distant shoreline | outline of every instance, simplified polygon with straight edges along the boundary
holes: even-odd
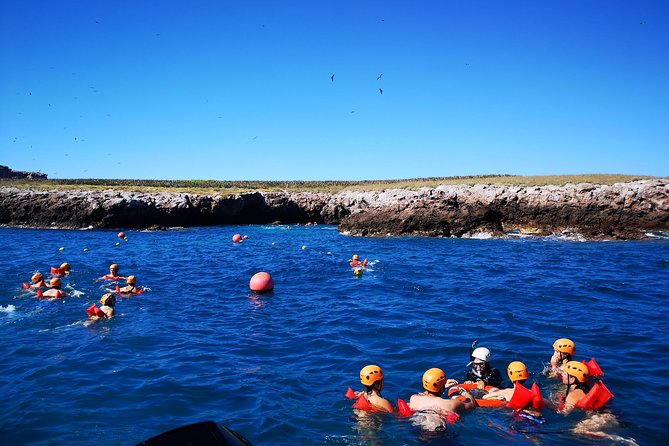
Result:
[[[417,190],[424,187],[434,188],[443,185],[466,185],[473,186],[479,184],[517,186],[563,186],[567,184],[589,183],[599,185],[606,185],[658,178],[644,175],[600,174],[521,176],[502,174],[482,175],[424,178],[346,181],[342,180],[304,181],[300,180],[272,181],[253,180],[248,181],[196,180],[109,179],[57,179],[33,178],[0,178],[0,187],[9,186],[42,190],[47,189],[66,189],[99,190],[110,189],[148,193],[155,192],[173,192],[207,194],[219,193],[236,194],[258,192],[323,192],[336,193],[348,190],[361,192],[368,191],[378,191],[386,189],[400,189]]]
[[[124,186],[110,187],[106,184],[78,185],[49,181],[0,181],[0,225],[57,228],[155,228],[250,224],[291,224],[312,222],[338,225],[343,233],[362,236],[415,235],[445,237],[485,237],[565,235],[595,240],[615,239],[626,240],[644,239],[647,231],[669,231],[669,179],[654,179],[598,184],[588,182],[526,186],[501,184],[443,184],[433,187],[402,188],[388,187],[372,190],[357,190],[353,187],[335,192],[302,190],[258,191],[231,193],[229,189],[189,188],[186,193],[176,189],[157,190],[150,186],[142,186],[144,191],[127,190]],[[506,180],[510,177],[493,177]]]

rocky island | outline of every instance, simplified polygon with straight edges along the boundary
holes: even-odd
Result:
[[[388,189],[375,191],[307,192],[253,192],[230,195],[166,192],[138,192],[110,189],[99,190],[75,189],[41,189],[0,184],[0,224],[8,226],[75,228],[152,228],[244,224],[291,224],[312,222],[339,225],[340,231],[353,235],[381,236],[390,235],[412,235],[450,237],[494,236],[576,234],[588,239],[642,239],[650,234],[669,230],[669,179],[647,179],[606,185],[584,183],[555,186],[516,186],[493,184],[466,185],[462,184],[425,187],[418,190]]]

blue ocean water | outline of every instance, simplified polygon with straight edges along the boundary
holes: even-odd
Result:
[[[0,444],[129,445],[181,425],[210,419],[237,431],[256,445],[322,445],[521,444],[544,445],[603,444],[666,444],[669,428],[664,406],[669,388],[669,305],[669,241],[617,242],[572,242],[552,239],[476,240],[405,237],[385,238],[346,237],[332,227],[241,226],[179,229],[160,232],[126,231],[128,241],[117,239],[115,231],[74,231],[1,228],[0,288]],[[343,394],[348,386],[359,390],[358,370],[371,362],[382,366],[386,375],[384,395],[392,401],[421,391],[422,372],[438,366],[457,379],[463,377],[472,340],[493,350],[493,364],[504,372],[510,360],[524,360],[547,398],[554,398],[563,386],[540,373],[552,354],[552,342],[566,336],[577,342],[577,360],[595,357],[605,372],[604,381],[616,397],[607,405],[615,417],[597,437],[573,432],[586,415],[579,411],[565,417],[547,408],[542,426],[515,422],[507,410],[477,408],[445,432],[428,432],[409,420],[389,415],[357,420]],[[110,263],[120,263],[122,275],[135,274],[147,293],[118,301],[116,318],[86,324],[86,308],[105,292],[104,284],[94,280],[107,272]],[[57,301],[39,301],[20,287],[35,271],[43,272],[66,261],[73,266],[64,288],[73,296]],[[271,273],[277,285],[273,293],[256,297],[248,290],[249,278],[259,270]],[[347,261],[355,252],[372,263],[361,278],[354,278]],[[250,237],[240,245],[231,242],[234,232]]]

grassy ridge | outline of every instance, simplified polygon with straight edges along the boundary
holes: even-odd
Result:
[[[207,180],[132,180],[110,179],[60,179],[40,180],[18,179],[0,179],[0,186],[13,186],[21,188],[48,189],[72,189],[95,190],[113,189],[143,192],[182,192],[202,194],[211,194],[218,193],[224,195],[257,191],[266,192],[284,191],[293,192],[324,192],[335,193],[346,190],[369,191],[393,188],[416,190],[423,187],[433,188],[442,185],[462,184],[467,185],[483,184],[492,185],[513,185],[529,187],[551,185],[561,186],[570,183],[589,183],[607,185],[622,182],[627,182],[654,177],[613,174],[583,174],[577,175],[534,176],[492,175],[468,176],[390,180],[342,181],[229,181]]]

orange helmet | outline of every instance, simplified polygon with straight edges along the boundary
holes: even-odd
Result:
[[[128,276],[126,282],[129,284],[133,284],[133,286],[136,282],[136,277],[133,275],[129,275],[131,276]]]
[[[513,383],[520,380],[525,380],[529,379],[529,374],[527,368],[524,363],[518,361],[514,361],[509,364],[507,371],[510,380]]]
[[[360,372],[360,380],[363,385],[367,386],[371,386],[376,382],[382,380],[384,376],[382,369],[376,365],[366,365]]]
[[[564,369],[567,374],[576,378],[579,382],[583,383],[587,381],[589,375],[589,371],[587,366],[581,362],[575,361],[570,361],[565,365]]]
[[[423,388],[431,392],[443,392],[447,378],[445,374],[442,369],[436,368],[431,368],[424,373],[423,378]]]
[[[60,269],[64,271],[70,271],[71,268],[69,263],[66,262],[61,264]]]
[[[51,287],[60,287],[62,283],[61,279],[57,277],[56,278],[52,278],[50,282]]]
[[[568,355],[575,356],[575,344],[572,340],[565,338],[560,338],[554,342],[553,346],[555,350],[560,352],[570,354]]]
[[[108,306],[112,307],[116,304],[116,299],[114,295],[110,293],[106,293],[108,294],[105,294],[101,297],[100,302],[103,306]]]
[[[37,283],[44,279],[42,274],[38,272],[39,273],[35,273],[31,278],[31,280],[33,283]]]

